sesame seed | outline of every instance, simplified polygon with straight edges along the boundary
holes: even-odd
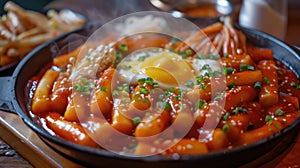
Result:
[[[152,153],[156,152],[156,148],[155,147],[151,147],[150,152]]]
[[[178,151],[181,151],[182,150],[182,146],[180,145],[178,145],[177,148]]]
[[[187,144],[186,147],[188,149],[192,149],[193,147],[191,144]]]

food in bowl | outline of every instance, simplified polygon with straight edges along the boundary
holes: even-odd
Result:
[[[37,75],[28,82],[30,100],[29,105],[30,114],[51,134],[81,145],[109,150],[122,154],[141,156],[156,154],[163,155],[187,155],[204,154],[215,151],[234,148],[243,145],[250,144],[269,137],[290,125],[299,115],[300,82],[293,71],[274,58],[272,50],[265,48],[258,48],[246,43],[246,38],[242,32],[234,28],[228,18],[201,30],[208,36],[203,37],[201,32],[191,34],[184,41],[156,33],[141,33],[114,41],[109,37],[102,41],[95,43],[87,43],[74,51],[57,57]],[[212,46],[208,44],[208,40],[212,41]]]
[[[82,16],[77,14],[70,10],[62,10],[58,12],[54,10],[50,10],[47,12],[47,16],[41,13],[36,12],[24,9],[13,2],[9,0],[4,6],[4,10],[7,12],[1,17],[0,26],[0,67],[15,63],[19,61],[28,53],[36,47],[41,44],[63,33],[71,31],[84,25],[86,21]]]

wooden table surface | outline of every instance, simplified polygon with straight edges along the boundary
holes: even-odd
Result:
[[[287,31],[286,38],[286,42],[292,45],[300,46],[300,1],[294,0],[289,0],[288,21]],[[299,135],[293,142],[289,148],[278,157],[274,158],[272,165],[267,164],[261,167],[279,167],[277,168],[286,167],[293,168],[300,167],[300,140]],[[30,168],[34,166],[30,163],[21,156],[11,147],[5,142],[0,138],[0,167],[11,167],[26,168]],[[81,2],[78,0],[74,0],[70,7],[79,10],[83,10],[78,8],[77,7],[76,2]],[[94,0],[85,0],[86,3],[89,4],[89,1],[96,1]],[[92,16],[91,12],[88,14],[94,18],[95,14]],[[8,142],[9,144],[13,144],[13,142]],[[63,3],[58,5],[63,5]],[[71,0],[64,0],[69,1]]]

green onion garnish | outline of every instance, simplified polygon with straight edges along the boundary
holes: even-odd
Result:
[[[125,52],[128,51],[128,47],[126,43],[122,42],[121,44],[120,42],[119,48],[120,50]]]
[[[234,82],[232,83],[228,86],[229,90],[235,87],[236,85]]]
[[[263,80],[265,84],[270,84],[270,80],[266,77],[264,77]]]
[[[229,133],[231,128],[231,125],[227,123],[223,125],[222,130],[224,133]]]
[[[290,85],[294,88],[298,90],[300,89],[300,84],[295,82],[291,82],[291,84]]]
[[[255,70],[256,69],[252,66],[245,64],[240,64],[240,69],[241,73],[243,71],[251,70]]]
[[[106,92],[107,90],[107,88],[102,86],[99,86],[99,89],[102,91]]]
[[[171,109],[171,104],[168,102],[164,102],[163,105],[164,110],[168,111],[169,110]]]
[[[258,92],[260,92],[262,87],[261,82],[256,82],[254,85],[254,89]]]
[[[138,117],[134,117],[132,120],[134,126],[136,126],[141,122],[141,118],[137,116]]]
[[[272,122],[273,118],[270,116],[268,114],[265,118],[265,122],[269,123]]]
[[[275,115],[278,116],[284,116],[285,114],[285,112],[283,110],[279,109],[278,108],[275,112]]]
[[[227,111],[223,117],[224,122],[225,121],[229,119],[228,118],[230,117],[230,115]]]
[[[206,101],[205,100],[201,100],[201,99],[197,101],[195,105],[195,109],[197,109],[204,108],[206,104]]]
[[[238,113],[239,115],[239,112],[247,113],[247,110],[245,108],[241,107],[236,107],[232,112],[237,115]]]

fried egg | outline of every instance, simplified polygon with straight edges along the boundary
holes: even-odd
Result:
[[[184,87],[187,81],[194,79],[194,76],[200,75],[206,73],[202,68],[205,65],[209,65],[213,71],[218,70],[220,66],[218,61],[214,60],[194,59],[184,59],[179,55],[175,53],[164,49],[153,48],[151,49],[146,49],[137,51],[127,56],[118,64],[117,68],[122,78],[128,83],[135,83],[141,78],[151,77],[153,79],[163,88],[176,87]]]

